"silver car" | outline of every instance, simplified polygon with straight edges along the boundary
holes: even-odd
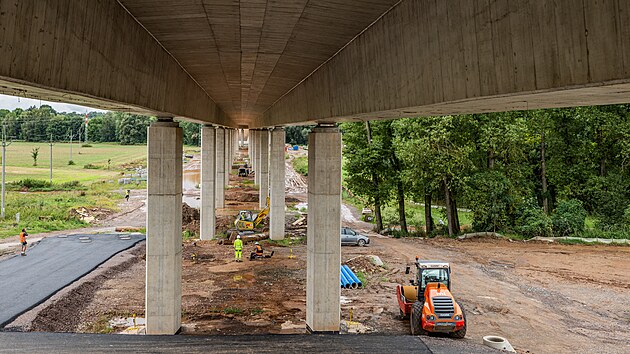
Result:
[[[353,245],[364,246],[368,245],[370,241],[368,236],[360,234],[352,229],[345,227],[341,227],[341,245]]]

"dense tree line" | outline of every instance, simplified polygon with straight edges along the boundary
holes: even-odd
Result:
[[[32,107],[25,110],[18,108],[12,111],[0,109],[0,120],[6,132],[7,136],[13,139],[35,142],[48,141],[54,141],[85,140],[86,121],[86,115],[75,113],[57,112],[50,106],[43,104],[40,108]],[[87,130],[89,142],[117,142],[123,144],[141,144],[146,143],[147,127],[155,118],[125,113],[113,112],[101,113],[91,112],[87,114],[88,121]]]
[[[590,216],[595,220],[594,228],[587,232],[605,232],[627,235],[630,228],[630,106],[619,105],[468,115],[412,118],[364,123],[342,123],[347,187],[353,192],[365,198],[374,206],[378,230],[382,228],[380,210],[383,205],[398,206],[401,230],[406,233],[405,200],[425,204],[424,227],[427,233],[437,232],[433,222],[431,205],[441,205],[445,215],[445,232],[451,235],[460,233],[457,208],[469,208],[473,213],[473,230],[510,232],[528,236],[538,236],[585,234],[585,217]]]

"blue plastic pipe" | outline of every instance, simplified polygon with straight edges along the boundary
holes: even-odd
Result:
[[[347,272],[346,274],[350,276],[354,282],[356,282],[359,287],[362,287],[362,283],[358,278],[347,265],[343,265],[343,267]]]
[[[344,275],[342,271],[341,274],[341,278],[343,281],[343,287],[347,289],[351,287],[352,285],[352,283],[345,274]]]
[[[342,272],[349,281],[351,285],[352,288],[354,289],[358,288],[360,283],[357,279],[353,278],[353,277],[350,270],[344,266],[342,266],[341,270],[343,271]]]

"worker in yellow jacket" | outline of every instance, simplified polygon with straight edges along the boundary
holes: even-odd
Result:
[[[242,262],[242,253],[243,243],[239,234],[237,237],[235,241],[234,240],[235,259],[236,262]]]

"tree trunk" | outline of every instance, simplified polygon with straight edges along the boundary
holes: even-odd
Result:
[[[495,154],[493,150],[489,150],[488,152],[487,165],[488,169],[492,170],[494,168],[495,158]]]
[[[549,213],[548,190],[547,185],[546,171],[545,152],[545,134],[544,129],[541,133],[541,171],[542,193],[542,197],[543,209],[546,215]]]
[[[444,186],[445,200],[445,204],[447,214],[448,232],[449,236],[452,237],[456,235],[456,231],[455,227],[456,221],[454,217],[452,205],[451,194],[448,185],[448,179],[444,176],[443,182]]]
[[[378,177],[374,171],[371,176],[375,194],[374,201],[376,228],[376,232],[379,233],[383,228],[381,210],[381,202],[379,196],[379,187],[380,189]],[[369,122],[370,121],[366,121],[365,124],[367,134],[368,144],[370,145],[372,144],[371,129]]]
[[[606,159],[602,157],[600,160],[600,175],[601,177],[605,177],[606,171],[605,167],[605,163]]]
[[[431,193],[427,193],[425,192],[424,200],[425,206],[425,216],[426,234],[428,235],[432,233],[434,231],[435,227],[432,217],[432,213],[431,206],[432,197]]]
[[[397,196],[398,202],[399,220],[401,228],[401,231],[405,234],[409,233],[408,232],[406,220],[405,209],[405,204],[404,189],[401,180],[397,181]]]
[[[460,225],[458,212],[457,208],[456,197],[454,193],[450,192],[451,196],[451,203],[453,215],[454,221],[455,219],[454,229],[457,235],[459,233],[460,229]]]
[[[374,214],[375,212],[376,232],[379,233],[383,230],[383,228],[380,199],[377,197],[374,204],[375,209]]]

